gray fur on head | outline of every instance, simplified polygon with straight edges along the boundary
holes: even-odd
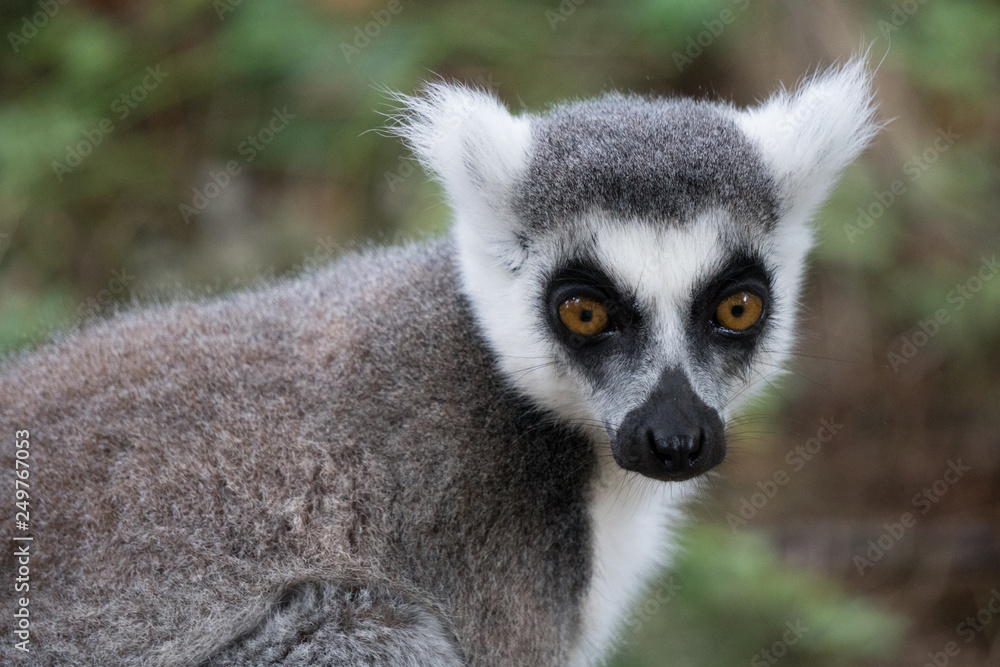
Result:
[[[685,222],[704,210],[718,206],[749,222],[769,226],[776,218],[779,205],[773,180],[756,149],[734,121],[732,112],[716,103],[654,99],[611,94],[599,99],[560,106],[533,122],[532,158],[521,181],[514,186],[514,207],[530,226],[543,226],[557,220],[565,222],[596,208],[624,218],[641,218]]]

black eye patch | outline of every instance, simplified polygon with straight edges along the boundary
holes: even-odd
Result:
[[[575,262],[556,270],[549,279],[543,303],[547,320],[560,341],[572,352],[582,354],[609,352],[607,347],[619,345],[633,337],[640,320],[634,296],[623,292],[602,270],[588,262]],[[567,318],[567,310],[578,313],[578,324],[588,325],[596,315],[601,319],[602,327],[574,326]]]
[[[713,349],[734,353],[745,361],[755,347],[760,335],[766,327],[773,305],[770,276],[761,260],[750,255],[740,254],[733,257],[710,279],[705,282],[695,293],[691,303],[690,326],[697,355],[708,357]],[[749,315],[753,317],[739,321]]]

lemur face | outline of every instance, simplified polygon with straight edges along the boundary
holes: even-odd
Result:
[[[724,422],[747,391],[773,373],[789,343],[781,333],[790,330],[793,313],[787,296],[776,291],[780,272],[766,252],[766,234],[740,239],[728,212],[717,210],[704,213],[684,226],[668,226],[659,221],[602,220],[607,214],[591,214],[584,219],[592,229],[591,240],[575,247],[573,252],[555,261],[542,282],[540,306],[551,336],[557,341],[553,354],[570,384],[586,387],[588,419],[599,421],[608,437],[614,459],[622,468],[662,480],[680,481],[699,475],[721,462],[725,454]]]
[[[842,168],[857,155],[875,132],[869,78],[861,61],[813,79],[794,95],[780,94],[758,108],[740,111],[723,104],[609,95],[593,101],[557,106],[544,115],[511,116],[492,96],[437,84],[422,98],[409,98],[400,132],[443,182],[456,214],[454,237],[466,295],[501,369],[511,383],[561,419],[588,432],[622,469],[665,481],[684,481],[712,469],[725,458],[725,424],[733,413],[780,369],[792,346],[795,312],[805,257],[811,243],[809,220]]]

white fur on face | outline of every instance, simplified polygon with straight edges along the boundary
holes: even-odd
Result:
[[[685,225],[617,220],[597,212],[580,220],[574,235],[623,292],[636,295],[652,328],[652,340],[639,372],[600,389],[590,386],[586,377],[569,363],[545,317],[543,277],[554,263],[567,262],[566,240],[536,243],[532,254],[514,275],[492,257],[465,224],[457,224],[455,232],[466,291],[506,377],[522,392],[569,422],[606,425],[613,434],[628,412],[643,403],[666,367],[682,368],[701,398],[727,418],[779,369],[794,344],[794,309],[811,232],[803,225],[779,224],[772,233],[743,241],[740,248],[760,255],[771,274],[773,303],[768,326],[749,372],[739,378],[724,377],[697,366],[689,351],[694,343],[688,320],[696,291],[726,265],[736,228],[723,211],[710,211]]]
[[[623,222],[599,218],[591,222],[594,229],[594,252],[604,271],[629,293],[635,294],[645,313],[651,332],[651,348],[647,351],[646,362],[639,375],[603,392],[609,396],[605,406],[595,407],[605,413],[604,421],[616,430],[627,413],[644,402],[664,370],[669,367],[681,368],[707,404],[713,405],[712,395],[699,388],[688,350],[689,345],[688,318],[694,292],[724,260],[721,229],[716,224],[716,214],[706,214],[690,224],[678,225],[662,222]]]

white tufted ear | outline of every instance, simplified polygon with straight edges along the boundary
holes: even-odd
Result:
[[[514,117],[497,98],[486,92],[451,84],[436,83],[427,85],[420,96],[400,96],[404,110],[392,132],[404,138],[425,167],[435,174],[443,185],[453,208],[458,226],[469,226],[485,245],[494,249],[498,257],[508,254],[516,242],[517,221],[509,207],[512,189],[527,165],[531,140],[531,124],[528,117]]]
[[[864,59],[858,58],[843,66],[830,69],[806,81],[793,94],[782,90],[760,106],[741,112],[740,121],[745,132],[758,142],[777,179],[779,189],[784,205],[784,217],[803,220],[809,217],[828,195],[841,170],[860,154],[880,128],[874,117],[871,74]]]

